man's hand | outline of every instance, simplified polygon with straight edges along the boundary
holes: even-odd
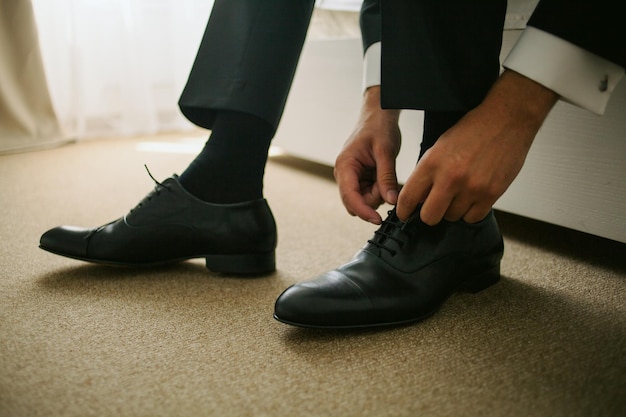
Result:
[[[373,86],[366,91],[360,117],[356,127],[336,160],[334,174],[339,187],[340,195],[343,203],[349,213],[362,219],[375,224],[380,224],[382,219],[375,209],[383,203],[397,204],[398,188],[395,167],[395,161],[400,149],[401,137],[398,121],[400,112],[396,110],[383,110],[380,106],[380,86]]]
[[[507,189],[519,173],[536,134],[559,97],[554,92],[515,72],[505,71],[481,104],[463,117],[460,121],[441,136],[432,148],[427,151],[415,167],[399,195],[396,208],[398,217],[404,221],[414,212],[419,204],[423,203],[420,213],[421,221],[434,226],[443,218],[450,221],[464,220],[469,223],[479,222],[486,216],[495,202]]]

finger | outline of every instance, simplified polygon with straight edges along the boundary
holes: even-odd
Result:
[[[398,186],[395,163],[395,159],[393,157],[385,158],[387,157],[376,160],[377,166],[376,175],[377,187],[382,198],[386,202],[393,205],[397,203],[398,193]]]
[[[482,203],[484,204],[476,204],[472,205],[463,217],[463,220],[468,223],[477,223],[481,221],[488,215],[492,208],[492,205]]]
[[[420,217],[422,221],[428,225],[433,226],[439,223],[445,214],[454,198],[454,194],[440,187],[435,184],[426,197],[420,211]]]
[[[431,178],[422,171],[418,165],[409,177],[399,193],[396,209],[396,214],[401,221],[406,221],[429,194],[432,183]]]
[[[385,202],[381,196],[377,183],[370,184],[365,187],[361,187],[361,194],[366,204],[371,208],[376,209]]]
[[[362,171],[362,168],[353,163],[348,163],[337,161],[334,170],[334,175],[339,191],[341,199],[344,205],[349,212],[351,211],[352,202],[356,199],[358,200],[358,196],[362,187],[359,173]]]
[[[448,221],[453,222],[461,220],[468,212],[472,206],[473,202],[471,198],[458,195],[454,197],[444,215],[444,219]]]
[[[368,203],[362,192],[362,186],[357,173],[353,170],[349,169],[346,170],[338,169],[335,176],[337,181],[342,202],[349,214],[356,216],[366,221],[376,224],[380,224],[383,220],[380,216]]]
[[[352,212],[351,214],[356,216],[367,222],[378,225],[382,223],[382,219],[378,212],[368,204],[366,202],[360,203],[355,202],[351,207]]]

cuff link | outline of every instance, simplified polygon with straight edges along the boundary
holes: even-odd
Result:
[[[605,75],[603,79],[600,81],[599,86],[599,91],[602,92],[606,92],[608,89],[608,75]]]

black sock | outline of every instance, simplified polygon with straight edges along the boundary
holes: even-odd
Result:
[[[204,201],[221,204],[247,201],[263,198],[263,178],[269,147],[274,134],[274,129],[272,125],[264,120],[250,114],[231,111],[220,111],[216,116],[209,139],[203,149],[180,176],[179,180],[182,186],[193,195]]]

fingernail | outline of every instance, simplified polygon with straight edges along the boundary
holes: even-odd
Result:
[[[387,202],[393,204],[396,202],[398,196],[398,192],[395,190],[391,190],[387,192]]]

